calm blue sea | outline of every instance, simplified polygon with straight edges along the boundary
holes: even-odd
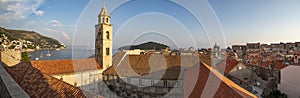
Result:
[[[57,60],[70,59],[87,58],[93,55],[94,55],[95,51],[96,50],[91,50],[87,51],[87,48],[84,46],[74,46],[73,48],[69,46],[68,49],[54,50],[56,49],[42,50],[37,50],[33,52],[28,52],[28,54],[32,57],[29,59],[34,60],[36,60],[37,57],[39,60]],[[117,52],[117,51],[115,48],[113,51],[113,54]],[[51,54],[51,56],[47,56],[47,54]]]

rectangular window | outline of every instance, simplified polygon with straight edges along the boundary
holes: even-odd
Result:
[[[106,34],[107,39],[109,39],[109,35],[110,37],[109,32],[110,31],[107,31]]]
[[[168,81],[166,80],[162,81],[164,82],[164,87],[168,87]]]
[[[110,48],[106,48],[106,55],[110,55]]]
[[[151,80],[151,86],[154,86],[154,80]]]

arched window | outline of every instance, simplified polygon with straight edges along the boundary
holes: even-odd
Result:
[[[107,17],[106,20],[107,24],[109,20]]]
[[[107,39],[109,39],[109,35],[110,37],[109,32],[110,31],[107,31],[106,34]]]
[[[106,48],[106,55],[110,55],[110,48]]]

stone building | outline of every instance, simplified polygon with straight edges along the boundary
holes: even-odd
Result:
[[[104,6],[101,10],[100,14],[98,16],[98,23],[99,24],[95,25],[95,58],[97,62],[101,65],[102,65],[103,69],[107,69],[108,67],[112,65],[112,41],[113,33],[112,31],[113,27],[111,23],[110,22],[110,18],[111,18],[109,13]]]
[[[234,59],[227,58],[226,61],[227,62],[221,62],[216,65],[215,69],[222,73],[228,78],[237,84],[250,92],[254,92],[253,87],[252,89],[250,81],[251,79],[251,69],[249,69],[246,65],[241,62],[238,61]]]
[[[27,98],[31,97],[33,98],[44,97],[65,98],[75,98],[73,97],[82,98],[88,97],[97,98],[102,98],[102,96],[96,94],[92,94],[84,91],[79,88],[51,76],[43,72],[32,66],[33,65],[29,62],[22,62],[14,66],[6,66],[2,64],[0,67],[1,76],[0,77],[0,84],[1,88],[0,90],[1,94],[0,96],[3,97],[18,97]],[[3,83],[10,80],[12,79],[15,80],[8,83],[9,84],[3,84],[7,87],[3,87],[7,89],[6,90],[2,89]],[[8,72],[9,76],[5,78],[3,76],[7,75]],[[3,65],[5,69],[4,71],[3,69]],[[14,87],[11,86],[14,85]],[[4,93],[7,92],[9,93]]]
[[[253,82],[259,87],[263,89],[262,96],[268,95],[271,92],[277,89],[277,85],[280,84],[281,78],[281,69],[285,68],[287,65],[280,62],[275,62],[267,61],[265,62],[258,62],[254,64],[249,63],[249,64],[246,65],[249,66],[253,72],[252,76],[251,77],[251,82]]]
[[[232,47],[232,51],[233,50],[237,52],[247,51],[246,50],[246,45],[233,45]]]
[[[86,85],[100,81],[100,72],[101,74],[103,70],[102,67],[92,58],[88,58],[90,59],[83,59],[63,60],[43,60],[31,61],[32,66],[47,74],[52,76],[56,78],[66,82],[70,84],[78,87]]]
[[[300,52],[300,42],[295,42],[296,45],[295,45],[297,49],[295,50],[298,52]]]
[[[247,52],[255,52],[260,51],[261,48],[260,43],[247,43],[246,46]]]
[[[221,86],[216,88],[216,93],[212,93],[211,96],[218,97],[224,96],[231,97],[257,97],[228,79],[218,72],[211,67],[199,61],[199,56],[189,55],[182,56],[178,55],[162,55],[158,54],[144,55],[125,55],[125,53],[117,53],[114,57],[113,65],[103,72],[103,79],[106,84],[113,93],[121,97],[141,97],[145,98],[160,97],[183,98],[190,97],[199,97],[202,95],[211,94],[211,93],[204,92],[202,93],[205,89],[204,85],[208,80],[209,73],[212,72],[213,76],[216,81],[220,81]],[[195,85],[191,85],[193,81]]]

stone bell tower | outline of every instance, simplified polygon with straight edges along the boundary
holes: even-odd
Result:
[[[105,7],[104,6],[101,10],[100,14],[98,16],[98,23],[99,24],[95,25],[95,38],[95,58],[97,62],[101,65],[104,70],[105,70],[110,66],[112,66],[112,31],[113,27],[110,23],[110,15],[107,11]]]

